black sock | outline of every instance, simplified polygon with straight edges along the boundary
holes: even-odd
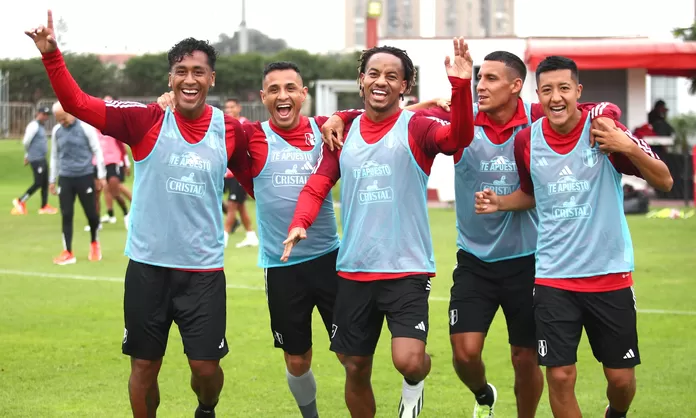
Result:
[[[606,417],[607,418],[626,418],[627,416],[627,412],[620,412],[614,409],[610,406],[607,412]]]
[[[418,381],[413,381],[407,378],[404,378],[405,381],[408,385],[413,386],[417,385],[420,382]]]
[[[210,406],[209,406],[202,404],[199,400],[199,404],[195,412],[195,418],[213,418],[215,417],[215,413],[214,409],[216,405]]]
[[[488,383],[483,388],[476,392],[474,392],[475,399],[479,405],[485,405],[492,406],[494,402],[494,394],[492,389]]]
[[[114,213],[113,209],[109,209],[108,208],[107,213],[109,217],[114,217]]]

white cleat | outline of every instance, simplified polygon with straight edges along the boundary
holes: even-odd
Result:
[[[236,244],[236,248],[250,247],[254,247],[259,245],[259,241],[257,236],[256,236],[255,232],[251,231],[252,232],[248,232],[244,240]]]
[[[399,418],[417,418],[420,414],[423,409],[424,401],[424,381],[420,381],[418,385],[411,387],[418,391],[417,398],[406,402],[404,400],[403,394],[399,404],[398,415]],[[405,381],[403,385],[406,385]]]
[[[488,386],[492,389],[493,395],[493,402],[492,406],[484,405],[480,405],[477,401],[475,404],[473,413],[472,418],[494,418],[494,407],[497,401],[497,390],[492,384],[488,383]]]

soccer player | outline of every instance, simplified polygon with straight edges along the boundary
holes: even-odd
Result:
[[[82,92],[69,73],[55,40],[52,14],[48,11],[48,24],[26,32],[34,41],[40,52],[55,94],[68,111],[105,133],[131,146],[135,162],[135,183],[126,253],[130,259],[125,278],[124,307],[125,326],[122,351],[131,357],[129,392],[134,417],[154,417],[160,399],[157,378],[162,362],[172,321],[177,322],[192,374],[191,386],[198,399],[195,417],[213,417],[225,377],[218,361],[229,351],[225,336],[226,320],[226,287],[223,269],[224,253],[222,219],[219,212],[222,205],[223,176],[228,165],[241,178],[248,170],[235,162],[237,153],[244,155],[247,151],[235,139],[244,135],[239,122],[206,104],[207,91],[215,82],[216,51],[207,42],[188,38],[176,44],[168,53],[170,85],[178,99],[177,112],[163,111],[156,103],[149,106],[134,102],[107,102]]]
[[[515,373],[515,390],[519,417],[534,417],[543,386],[543,379],[536,357],[532,292],[534,281],[534,251],[536,247],[536,216],[534,212],[512,212],[474,219],[473,192],[485,187],[495,187],[500,193],[509,193],[519,187],[513,152],[514,135],[532,121],[544,116],[541,104],[524,103],[519,96],[526,74],[526,67],[520,58],[506,51],[496,51],[486,56],[479,72],[477,90],[479,101],[474,107],[475,136],[470,146],[455,153],[455,182],[458,241],[457,266],[454,270],[450,304],[450,330],[455,370],[462,381],[475,394],[474,417],[493,417],[497,394],[495,387],[487,381],[482,356],[485,337],[497,310],[501,305],[507,321],[512,362]],[[580,108],[588,108],[595,117],[606,114],[617,119],[620,115],[619,109],[611,103],[579,104]],[[450,121],[451,115],[446,107],[432,108],[433,102],[416,104],[420,114],[433,116]],[[337,133],[343,132],[343,127],[338,126]]]
[[[595,358],[604,365],[609,403],[605,413],[608,418],[625,417],[635,393],[634,367],[640,363],[632,273],[634,266],[632,245],[622,205],[621,173],[643,177],[655,188],[665,191],[671,190],[672,180],[668,168],[642,140],[635,139],[621,123],[614,127],[604,119],[598,119],[601,129],[591,130],[589,112],[576,108],[582,91],[576,64],[568,58],[552,56],[542,61],[536,71],[537,93],[546,116],[519,132],[515,139],[515,156],[521,187],[508,195],[499,195],[492,187],[476,193],[475,207],[477,213],[492,213],[496,211],[527,210],[535,206],[539,215],[534,296],[534,309],[539,361],[546,369],[551,407],[555,417],[574,418],[582,416],[575,395],[577,348],[584,326]],[[592,146],[590,134],[595,135],[598,146]]]
[[[23,142],[25,152],[24,164],[31,166],[33,174],[34,182],[21,197],[17,198],[12,201],[13,207],[12,214],[19,215],[27,214],[26,201],[39,189],[41,189],[41,206],[39,210],[39,214],[54,214],[58,211],[48,204],[48,165],[46,159],[48,147],[44,123],[49,118],[50,110],[47,106],[38,110],[34,119],[26,126]]]
[[[96,130],[91,126],[77,119],[72,115],[64,111],[60,102],[55,102],[52,110],[57,122],[52,131],[53,145],[51,149],[49,177],[49,189],[52,194],[58,194],[62,219],[62,234],[64,251],[52,261],[59,265],[75,264],[77,260],[72,251],[73,225],[75,197],[78,198],[86,216],[91,229],[91,241],[88,259],[92,261],[100,261],[102,256],[97,236],[99,220],[95,205],[95,190],[99,190],[105,186],[105,170],[103,156]],[[96,183],[93,176],[93,158],[96,163],[97,177]],[[56,177],[58,177],[58,185],[56,188]]]
[[[433,118],[414,116],[413,112],[400,109],[399,98],[412,89],[415,79],[415,67],[405,51],[391,47],[377,47],[365,51],[360,58],[359,83],[366,110],[350,127],[342,149],[333,152],[324,144],[318,164],[301,193],[285,244],[282,261],[290,260],[294,246],[313,234],[313,223],[332,187],[342,177],[341,198],[344,235],[338,256],[337,267],[340,276],[333,320],[331,350],[338,353],[346,372],[345,399],[352,416],[374,416],[376,408],[371,382],[372,360],[385,316],[392,335],[392,357],[395,367],[404,377],[402,395],[398,413],[402,417],[419,416],[423,406],[423,381],[430,371],[431,363],[425,349],[428,326],[428,302],[430,279],[436,273],[428,218],[426,196],[427,179],[435,156],[439,153],[452,154],[469,143],[473,136],[471,92],[472,61],[463,38],[454,39],[454,60],[446,59],[445,65],[452,87],[452,124]]]
[[[227,214],[225,222],[225,247],[227,244],[229,234],[232,233],[239,221],[238,221],[235,214],[239,213],[242,224],[246,231],[246,236],[242,241],[236,244],[237,248],[259,245],[259,240],[255,232],[252,227],[250,218],[246,207],[247,193],[236,178],[232,175],[231,177],[226,177],[226,186],[229,192],[227,206]],[[230,98],[225,102],[224,113],[238,120],[243,124],[249,121],[240,115],[241,107],[238,100],[234,98]]]

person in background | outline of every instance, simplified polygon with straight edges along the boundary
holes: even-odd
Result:
[[[48,148],[48,144],[44,124],[48,119],[51,112],[48,107],[42,107],[37,110],[36,117],[27,126],[25,130],[25,134],[22,142],[25,149],[24,165],[30,165],[32,169],[34,182],[21,197],[12,200],[13,208],[11,212],[14,215],[27,215],[26,202],[38,189],[41,189],[41,206],[39,210],[39,214],[57,214],[57,209],[48,205],[48,167],[46,156]]]

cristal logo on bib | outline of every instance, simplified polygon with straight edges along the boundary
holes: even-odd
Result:
[[[178,178],[170,177],[167,179],[166,186],[168,192],[173,193],[189,195],[197,197],[201,197],[205,194],[206,188],[206,184],[202,182],[196,182],[194,178],[195,173],[189,173],[191,174]]]
[[[506,182],[507,175],[502,175],[501,178],[490,183],[488,182],[483,182],[481,185],[481,191],[488,189],[492,190],[498,195],[507,195],[512,193],[513,189],[513,185]]]
[[[365,187],[365,188],[358,191],[358,199],[360,204],[365,204],[387,202],[393,202],[393,190],[390,186],[382,187],[379,186],[379,180],[373,180],[373,182]]]
[[[293,166],[281,172],[274,172],[272,176],[272,183],[274,187],[303,186],[307,181],[313,169],[313,164],[309,161],[305,161],[304,165],[293,164]]]
[[[504,156],[497,156],[488,161],[480,161],[480,172],[517,172],[517,167],[516,162],[512,161]]]
[[[589,218],[592,213],[592,209],[589,203],[577,204],[575,196],[571,196],[569,200],[562,203],[562,205],[554,205],[552,209],[553,217],[556,219],[578,219]]]

